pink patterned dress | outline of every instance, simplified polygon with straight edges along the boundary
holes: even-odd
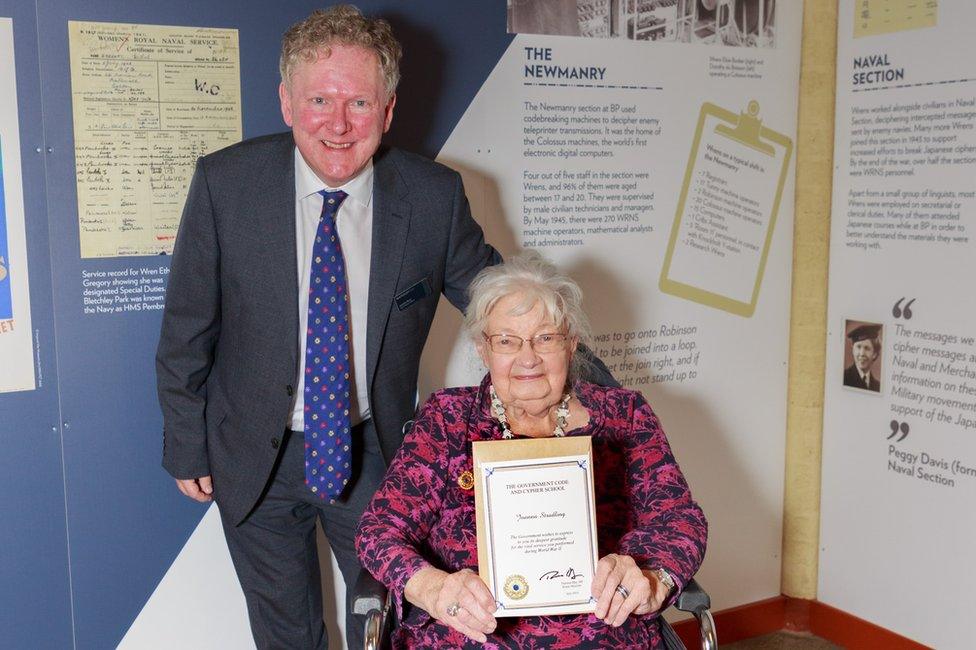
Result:
[[[394,648],[578,649],[585,648],[643,649],[663,647],[657,615],[632,616],[617,629],[590,614],[496,619],[499,624],[483,646],[429,616],[424,610],[404,604],[404,586],[417,570],[431,565],[448,572],[478,568],[474,492],[460,487],[458,479],[463,472],[472,470],[471,441],[502,439],[500,424],[491,416],[487,376],[480,386],[439,390],[426,402],[361,521],[356,542],[361,562],[375,577],[391,589],[400,623],[394,633]],[[655,414],[640,393],[577,381],[573,392],[590,414],[590,423],[566,435],[592,435],[594,460],[599,556],[614,553],[632,556],[640,566],[663,568],[671,574],[680,588],[695,574],[703,558],[708,527],[700,507],[694,502]]]

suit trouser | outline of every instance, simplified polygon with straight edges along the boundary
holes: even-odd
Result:
[[[223,527],[232,559],[246,599],[252,633],[259,649],[315,650],[329,648],[328,640],[322,617],[323,607],[315,527],[316,519],[320,520],[347,586],[346,633],[348,648],[357,650],[363,647],[362,631],[352,615],[351,596],[360,568],[354,547],[354,539],[359,520],[385,473],[385,469],[372,420],[368,420],[352,429],[353,479],[340,500],[332,504],[309,491],[304,484],[304,438],[302,432],[285,432],[281,449],[266,490],[252,512],[236,527],[222,517]]]

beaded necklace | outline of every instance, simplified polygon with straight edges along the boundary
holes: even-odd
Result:
[[[514,437],[508,422],[503,403],[497,395],[493,385],[490,385],[490,389],[491,409],[494,416],[500,423],[502,428],[502,434],[504,439],[510,439]],[[567,426],[569,413],[569,402],[572,396],[568,391],[563,397],[556,410],[556,424],[553,431],[553,436],[560,437],[565,436],[565,430]]]

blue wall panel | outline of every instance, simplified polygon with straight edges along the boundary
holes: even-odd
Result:
[[[0,16],[12,18],[13,26],[27,246],[32,320],[36,353],[37,390],[0,394],[0,591],[0,646],[7,648],[71,648],[72,638],[65,502],[58,409],[57,376],[47,214],[45,199],[45,153],[41,116],[41,97],[38,70],[38,45],[34,3],[0,0]]]

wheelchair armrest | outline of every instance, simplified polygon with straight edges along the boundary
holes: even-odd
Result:
[[[389,616],[391,602],[389,593],[386,587],[372,576],[367,570],[361,569],[354,588],[352,600],[352,611],[355,616],[364,616],[364,650],[378,650],[383,647]]]
[[[372,576],[367,570],[361,569],[354,588],[352,603],[353,613],[357,615],[366,615],[373,610],[384,611],[387,603],[388,592],[386,587]]]
[[[679,610],[691,613],[695,613],[710,609],[710,597],[693,578],[687,584],[677,599],[675,606]]]
[[[701,640],[703,650],[716,650],[718,646],[717,635],[713,618],[710,611],[710,597],[693,578],[687,584],[674,605],[679,610],[692,613],[698,621]]]

